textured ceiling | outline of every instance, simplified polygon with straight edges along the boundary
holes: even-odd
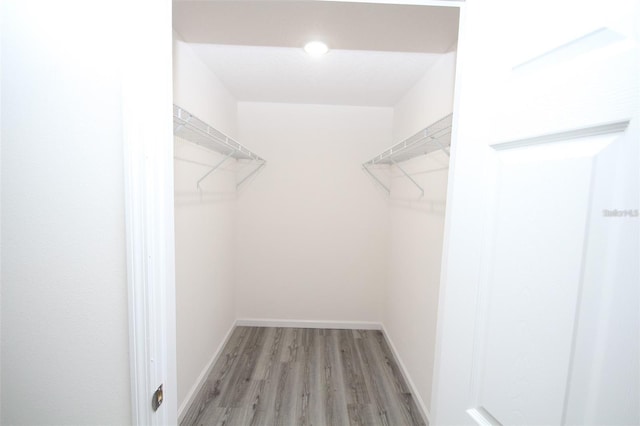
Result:
[[[316,1],[200,1],[174,1],[173,24],[175,30],[194,50],[239,101],[255,101],[378,106],[392,106],[417,82],[440,55],[455,49],[458,29],[458,8]],[[302,46],[311,39],[321,39],[331,46],[330,53],[319,59],[312,59],[303,52]]]
[[[187,42],[238,45],[282,47],[300,47],[310,40],[318,38],[329,44],[333,49],[406,52],[443,53],[451,49],[457,41],[459,11],[457,7],[437,7],[322,1],[183,1],[175,2],[173,8],[173,27]]]
[[[409,88],[423,76],[428,68],[441,55],[429,54],[334,50],[319,59],[312,59],[299,48],[284,48],[193,44],[192,48],[238,100],[247,101],[382,106],[393,106]]]

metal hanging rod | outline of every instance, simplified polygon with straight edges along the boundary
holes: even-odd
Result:
[[[177,105],[173,105],[174,135],[199,145],[207,149],[215,151],[224,155],[223,159],[201,178],[196,182],[199,189],[200,182],[221,166],[227,159],[232,158],[238,160],[250,160],[258,163],[258,167],[252,172],[237,184],[237,188],[249,177],[255,173],[266,164],[265,160],[228,136],[212,127]]]
[[[421,192],[422,197],[424,194],[424,190],[398,163],[439,150],[442,150],[448,157],[450,153],[451,136],[452,118],[451,113],[410,137],[394,145],[380,154],[376,156],[362,165],[365,171],[371,176],[390,194],[390,188],[381,181],[372,171],[372,167],[376,165],[395,165]]]

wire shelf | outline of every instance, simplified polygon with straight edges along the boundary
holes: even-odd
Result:
[[[212,127],[177,105],[173,105],[174,135],[204,147],[235,159],[242,159],[260,161],[265,161],[265,160],[228,136]]]
[[[392,164],[404,161],[442,149],[448,154],[451,141],[452,114],[450,114],[439,120],[410,137],[394,145],[380,154],[363,164],[365,166],[371,166],[377,164]]]
[[[449,156],[451,141],[452,115],[451,113],[410,137],[394,145],[363,164],[364,170],[373,178],[390,194],[390,188],[381,181],[373,172],[370,168],[376,165],[395,165],[421,192],[421,196],[424,195],[424,190],[398,163],[439,150],[443,151]]]
[[[212,127],[180,107],[174,104],[173,111],[174,135],[199,145],[207,149],[215,151],[224,156],[216,165],[197,181],[197,187],[200,188],[200,183],[208,176],[216,170],[221,167],[224,162],[230,158],[238,160],[249,160],[256,163],[257,167],[238,182],[236,185],[237,189],[252,176],[254,175],[266,164],[265,160],[228,136]]]

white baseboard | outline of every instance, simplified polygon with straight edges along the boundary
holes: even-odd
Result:
[[[382,324],[377,322],[340,321],[318,320],[299,320],[277,319],[264,319],[248,318],[246,319],[240,319],[236,320],[236,326],[242,326],[265,327],[305,328],[316,328],[339,329],[353,329],[376,330],[383,330]]]
[[[213,367],[220,356],[224,348],[232,334],[236,326],[236,322],[234,321],[221,342],[218,346],[212,357],[206,365],[187,394],[184,400],[180,405],[178,411],[178,422],[180,423],[194,399],[204,384]]]
[[[430,414],[424,402],[414,383],[411,379],[407,369],[401,359],[398,352],[385,327],[382,324],[382,332],[385,339],[392,352],[395,361],[398,366],[405,381],[409,387],[412,394],[416,402],[416,404],[423,417],[427,422],[427,424],[431,424]]]

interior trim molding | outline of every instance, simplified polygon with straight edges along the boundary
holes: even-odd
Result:
[[[500,151],[523,147],[580,139],[595,136],[624,132],[630,123],[630,119],[626,120],[608,123],[582,128],[541,135],[493,144],[491,146],[495,151]]]
[[[127,325],[129,349],[130,414],[131,424],[135,426],[155,426],[176,424],[177,402],[175,280],[173,141],[170,108],[172,97],[171,3],[146,0],[127,1],[127,12],[117,30],[123,35],[123,42],[113,42],[108,45],[120,48],[121,86],[120,100],[122,131],[121,139],[123,160],[123,211],[125,243],[122,248],[127,267],[126,282],[128,317]],[[162,384],[164,394],[161,404],[155,412],[151,403],[154,393]],[[141,20],[145,21],[145,31],[138,31]],[[141,49],[146,49],[147,54],[140,55]]]
[[[234,321],[224,337],[214,352],[214,353],[209,361],[205,366],[188,392],[184,400],[180,405],[178,409],[178,424],[181,423],[187,411],[200,391],[205,383],[207,378],[211,372],[213,367],[218,360],[236,327],[236,321]]]
[[[236,320],[236,326],[271,327],[298,328],[315,328],[340,329],[383,330],[383,325],[378,322],[348,321],[316,320],[272,319],[246,318]]]
[[[494,417],[483,407],[477,407],[466,410],[467,414],[480,426],[501,426],[501,423]]]
[[[395,361],[399,368],[401,373],[411,392],[422,417],[426,420],[427,424],[432,424],[431,419],[431,415],[425,404],[423,399],[414,383],[411,379],[408,371],[399,354],[384,325],[382,325],[382,333],[393,355]]]

